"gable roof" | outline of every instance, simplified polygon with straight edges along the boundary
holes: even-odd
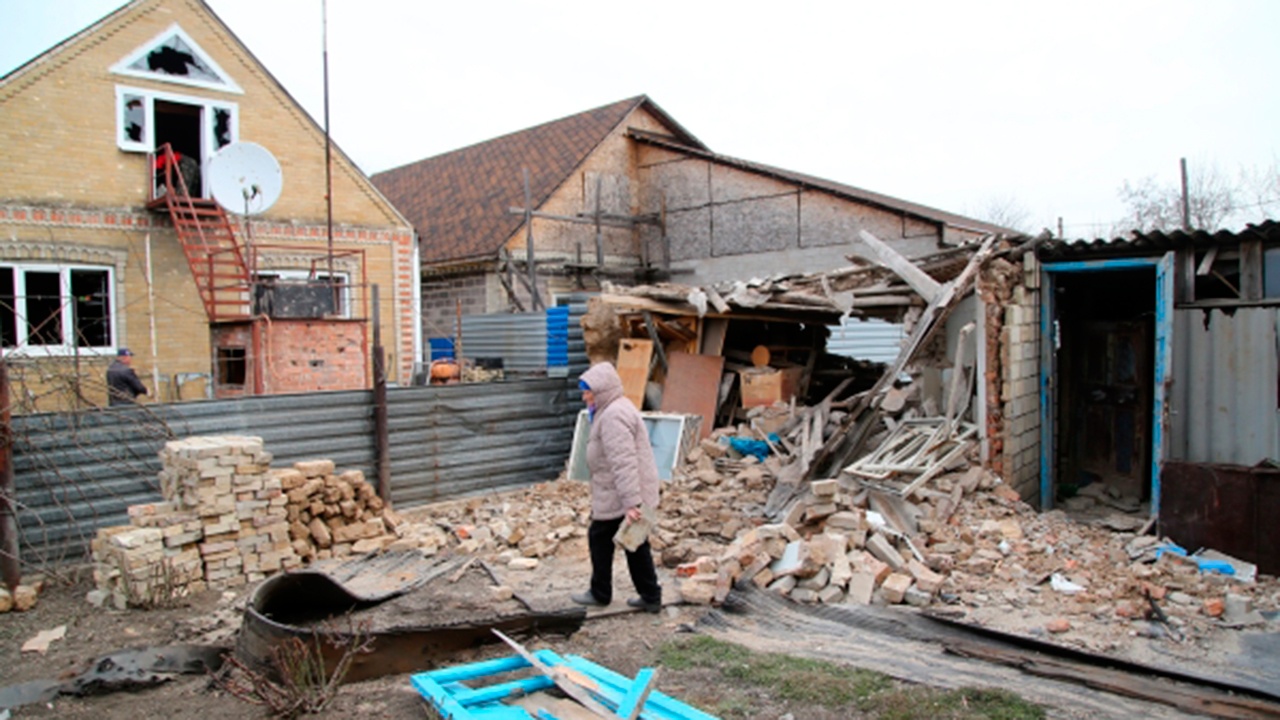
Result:
[[[508,213],[508,207],[524,206],[523,168],[529,168],[530,193],[534,207],[541,205],[606,138],[637,109],[644,108],[660,120],[678,141],[702,150],[707,149],[646,96],[640,95],[376,174],[371,178],[380,191],[410,220],[422,239],[421,255],[423,263],[491,259],[523,222],[523,217]]]
[[[204,0],[129,0],[118,8],[0,77],[0,101],[4,100],[4,92],[18,92],[96,43],[105,42],[115,35],[112,26],[125,20],[130,13],[151,12],[166,4],[185,4],[208,18],[218,32],[223,33],[246,59],[261,73],[272,90],[280,95],[279,102],[313,130],[322,142],[325,136],[325,129],[269,70],[240,38]],[[354,161],[334,142],[329,142],[336,168],[350,177],[356,185],[386,216],[388,223],[401,227],[411,225],[398,208],[383,195]],[[176,35],[189,45],[196,45],[180,26],[173,24],[108,70],[112,72],[136,59],[140,51],[168,37]],[[229,80],[228,86],[220,89],[226,92],[240,93],[244,91],[214,62],[212,66]],[[205,55],[204,60],[212,63],[212,59]]]
[[[631,128],[627,135],[637,141],[719,164],[774,178],[909,216],[959,229],[977,232],[1016,235],[1020,232],[990,223],[859,188],[800,173],[710,152],[704,148],[691,147],[658,134]]]

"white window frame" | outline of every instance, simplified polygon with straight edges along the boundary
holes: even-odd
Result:
[[[340,280],[340,307],[337,317],[348,320],[351,316],[352,289],[350,283],[350,273],[336,270],[331,275],[326,271],[322,273],[317,271],[313,279],[311,271],[295,269],[260,269],[255,275],[255,281],[260,279],[264,276],[273,276],[286,283],[292,282],[305,281],[317,284],[326,281],[322,278],[332,277]]]
[[[0,347],[0,352],[6,357],[67,357],[75,355],[88,356],[105,356],[114,354],[117,348],[117,337],[120,321],[119,305],[116,289],[116,269],[112,266],[81,264],[36,263],[16,261],[0,261],[0,268],[14,271],[14,283],[15,307],[12,311],[15,317],[15,347]],[[74,342],[74,331],[71,327],[71,273],[75,270],[106,272],[111,304],[109,345],[90,347],[75,347]],[[26,276],[28,272],[57,272],[59,276],[59,286],[62,320],[62,344],[28,345],[26,297]],[[72,333],[69,341],[68,332]]]
[[[172,83],[236,94],[244,94],[244,90],[213,59],[206,51],[175,22],[165,30],[137,48],[110,68],[111,73],[155,81]],[[177,35],[190,48],[209,69],[224,82],[220,83],[157,72],[139,70],[129,67],[145,57],[173,35]]]
[[[117,146],[125,152],[154,152],[155,102],[160,101],[197,106],[202,109],[201,119],[202,147],[205,157],[201,158],[202,165],[220,148],[215,147],[215,111],[220,109],[230,111],[229,144],[239,140],[239,115],[237,103],[183,95],[128,86],[116,85],[116,95]],[[144,103],[144,123],[140,140],[134,141],[128,137],[125,119],[125,105],[129,97],[140,97]]]

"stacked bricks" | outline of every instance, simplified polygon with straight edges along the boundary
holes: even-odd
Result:
[[[205,586],[203,561],[195,543],[174,541],[177,535],[164,535],[172,527],[182,527],[182,522],[171,525],[143,527],[132,525],[101,529],[91,545],[95,563],[94,575],[96,587],[109,593],[115,606],[122,609],[128,605],[144,606],[164,603],[203,590]],[[135,506],[150,509],[156,506]]]
[[[199,552],[203,560],[205,580],[214,585],[232,587],[264,579],[270,573],[299,566],[300,562],[289,542],[286,503],[279,478],[271,474],[271,454],[264,450],[261,438],[237,436],[195,437],[167,443],[160,454],[164,468],[160,474],[161,491],[181,516],[196,516],[199,522]]]
[[[337,474],[333,461],[317,460],[297,463],[292,469],[272,471],[270,476],[279,483],[287,497],[287,531],[292,542],[292,551],[305,560],[324,559],[380,550],[396,540],[394,531],[403,524],[395,513],[387,509],[361,471],[353,470]]]
[[[110,593],[115,606],[156,604],[210,587],[234,587],[262,580],[272,573],[298,568],[305,562],[380,550],[396,540],[395,531],[405,523],[383,503],[359,470],[338,473],[331,460],[302,461],[287,469],[271,469],[272,454],[264,450],[261,438],[236,436],[194,437],[168,443],[160,453],[163,467],[158,477],[165,502],[129,507],[130,525],[102,529],[92,544],[97,587]]]

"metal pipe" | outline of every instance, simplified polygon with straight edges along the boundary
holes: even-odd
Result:
[[[374,383],[373,389],[374,409],[374,424],[376,448],[376,467],[378,478],[378,493],[388,508],[391,506],[390,483],[390,448],[386,373],[384,353],[381,340],[379,286],[375,284],[371,287],[373,316],[373,361]]]
[[[18,541],[18,531],[12,499],[16,497],[14,478],[9,382],[7,361],[0,357],[0,576],[11,593],[21,581]]]
[[[334,251],[333,242],[332,166],[330,123],[329,80],[327,38],[327,0],[322,0],[322,44],[323,48],[324,120],[326,168],[325,174],[326,188],[327,238],[327,259],[328,281],[330,285],[331,294],[335,299],[336,308],[336,287],[334,278],[333,255]]]
[[[146,276],[148,295],[149,324],[152,366],[152,377],[154,392],[154,401],[160,402],[160,381],[158,365],[158,346],[155,310],[155,300],[151,234],[147,232],[145,236],[145,250]],[[176,393],[176,381],[174,390]]]

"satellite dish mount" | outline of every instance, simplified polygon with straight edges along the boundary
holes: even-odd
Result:
[[[246,242],[252,259],[252,239],[250,217],[264,212],[271,208],[278,199],[283,187],[281,167],[272,154],[263,146],[250,142],[237,142],[226,146],[219,150],[210,161],[207,175],[213,197],[224,210],[243,217],[246,229]]]

